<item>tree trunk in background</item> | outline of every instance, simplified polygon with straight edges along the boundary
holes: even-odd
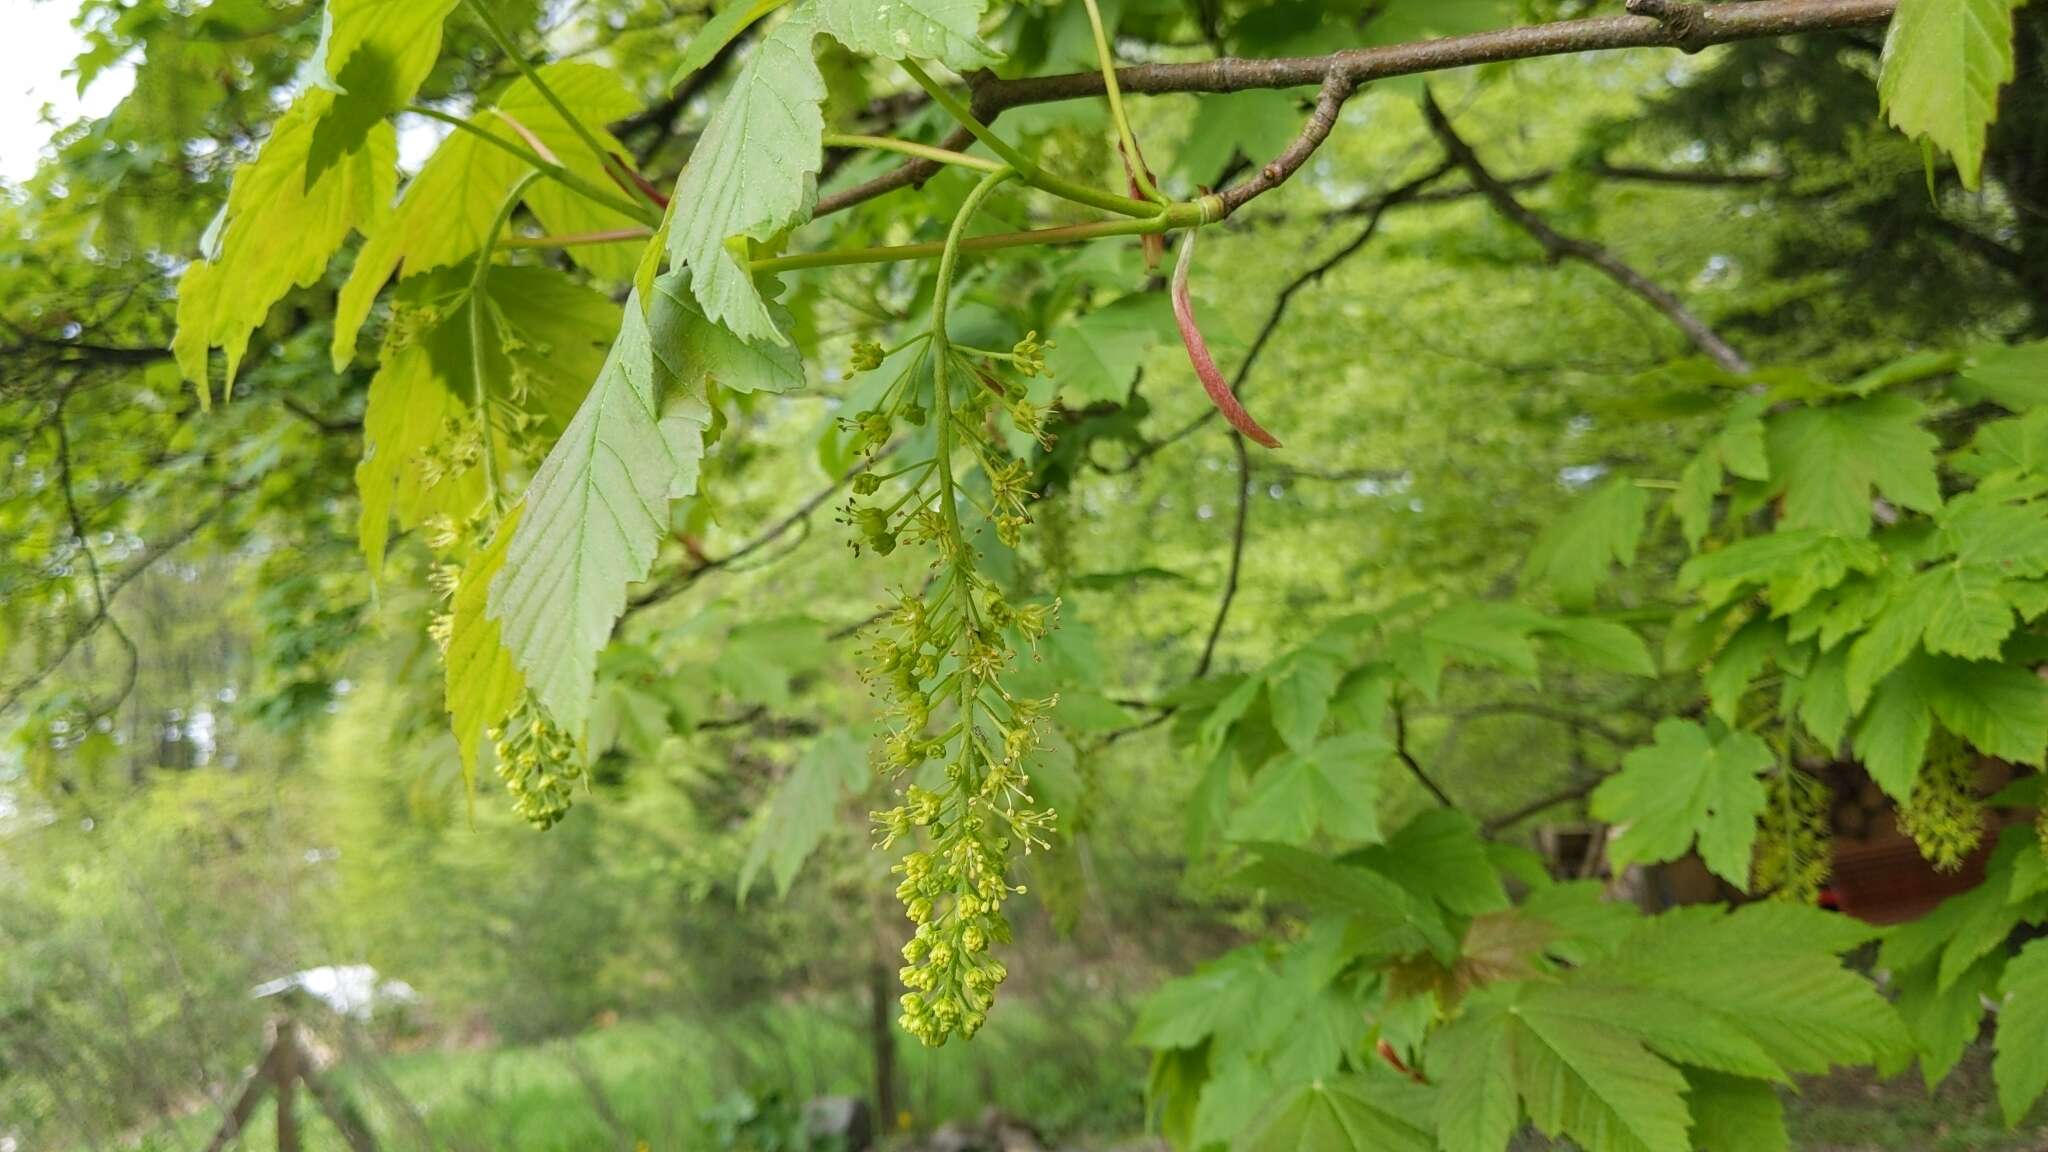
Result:
[[[1988,141],[1987,166],[2014,200],[2018,246],[2024,262],[2018,274],[2033,304],[2035,335],[2048,336],[2048,8],[2033,4],[2016,12],[2016,79],[2003,94],[1999,116]]]
[[[877,1142],[897,1127],[898,1105],[895,1087],[896,1075],[896,1035],[893,1017],[893,986],[885,955],[878,952],[870,967],[871,1033]],[[887,945],[878,944],[878,949]]]

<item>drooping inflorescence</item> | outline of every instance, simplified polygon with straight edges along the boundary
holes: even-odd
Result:
[[[960,225],[939,274],[932,330],[891,351],[863,343],[853,353],[857,370],[898,366],[878,402],[844,422],[874,462],[899,435],[930,447],[929,457],[885,471],[875,466],[858,478],[842,519],[854,528],[854,547],[888,555],[900,544],[929,548],[934,559],[923,587],[905,591],[868,639],[864,675],[886,701],[891,727],[874,752],[879,771],[902,782],[897,806],[874,814],[883,849],[916,841],[894,869],[902,877],[897,892],[916,931],[904,950],[902,1026],[931,1046],[978,1031],[1007,972],[989,948],[1011,937],[1003,904],[1024,889],[1009,878],[1012,855],[1045,847],[1055,814],[1036,805],[1026,769],[1056,699],[1015,694],[1004,683],[1022,651],[1032,649],[1056,622],[1058,603],[1015,603],[983,572],[976,540],[984,530],[1014,548],[1031,520],[1031,468],[1004,449],[1004,425],[1045,443],[1044,410],[1027,400],[1023,380],[1044,373],[1044,343],[1032,332],[1006,353],[954,346],[945,332],[946,305]],[[962,209],[962,222],[1002,177],[985,180]]]

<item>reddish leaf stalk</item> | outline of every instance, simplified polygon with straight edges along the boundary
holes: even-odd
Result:
[[[631,162],[616,152],[612,152],[613,159],[618,162],[618,170],[630,178],[640,193],[657,206],[666,210],[669,204],[669,197],[643,175],[634,168]],[[631,193],[635,188],[622,188]],[[616,173],[614,177],[616,183],[617,179]]]
[[[1149,182],[1156,188],[1158,183],[1156,177],[1143,157],[1141,148],[1133,138],[1133,150],[1137,153],[1136,158],[1126,153],[1121,141],[1116,145],[1127,174],[1128,194],[1134,199],[1143,198],[1143,190],[1138,179],[1138,170],[1142,168]],[[1159,233],[1149,233],[1142,238],[1142,248],[1148,272],[1156,270],[1163,260],[1165,252],[1165,236]]]
[[[1196,231],[1190,229],[1183,238],[1171,284],[1171,298],[1176,321],[1193,366],[1211,401],[1235,430],[1266,448],[1278,449],[1281,443],[1247,412],[1216,365],[1194,317],[1189,291],[1189,281]]]

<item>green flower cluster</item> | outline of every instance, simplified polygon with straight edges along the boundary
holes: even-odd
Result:
[[[1898,810],[1899,830],[1914,840],[1921,853],[1940,872],[1957,872],[1985,840],[1986,806],[1975,787],[1976,756],[1962,740],[1938,731],[1929,747],[1927,761],[1907,803]]]
[[[979,569],[979,556],[961,517],[974,511],[1010,547],[1030,522],[1031,472],[1026,462],[1005,457],[999,421],[1042,439],[1044,411],[1025,401],[1022,383],[1000,379],[997,366],[1009,361],[1020,374],[1040,372],[1035,333],[1013,355],[950,347],[940,333],[926,338],[876,406],[845,422],[870,458],[904,427],[933,427],[933,456],[888,472],[863,472],[841,519],[854,529],[854,546],[887,555],[902,543],[933,551],[932,577],[920,591],[904,593],[868,642],[863,674],[886,700],[892,727],[875,752],[878,770],[905,782],[896,807],[873,814],[885,849],[910,839],[919,843],[894,869],[902,878],[897,892],[916,931],[904,949],[902,1026],[929,1045],[941,1045],[954,1033],[971,1037],[983,1024],[1006,970],[989,949],[1011,938],[1004,902],[1024,889],[1008,879],[1011,856],[1045,846],[1054,813],[1038,807],[1030,792],[1025,762],[1038,746],[1053,700],[1016,695],[1003,683],[1022,649],[1030,648],[1055,625],[1058,604],[1014,604]],[[956,463],[974,464],[987,484],[985,499],[956,481]],[[866,345],[856,351],[856,366],[881,364],[889,353]],[[930,411],[922,401],[930,382]]]
[[[1812,905],[1832,874],[1831,821],[1832,792],[1821,780],[1789,766],[1767,780],[1767,804],[1760,823],[1755,866],[1755,883],[1777,899],[1795,904]]]
[[[496,771],[513,797],[515,812],[539,829],[548,829],[564,817],[572,804],[574,785],[585,776],[572,736],[550,720],[542,706],[529,691],[500,726],[489,731],[497,759]]]

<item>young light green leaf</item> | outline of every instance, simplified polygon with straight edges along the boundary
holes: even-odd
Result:
[[[464,266],[406,279],[396,293],[397,309],[419,319],[389,340],[370,386],[365,421],[365,453],[355,472],[362,503],[358,540],[372,574],[380,573],[391,519],[410,530],[437,513],[463,519],[483,497],[480,456],[461,468],[423,467],[437,451],[445,458],[468,458],[443,440],[449,425],[474,430],[475,351],[470,343],[470,270]],[[541,433],[558,433],[569,422],[604,361],[606,343],[617,326],[618,308],[601,294],[552,269],[529,265],[495,268],[487,280],[484,374],[499,405],[493,412],[501,450],[514,429],[509,413],[517,390],[519,412],[538,419]]]
[[[519,509],[514,508],[497,526],[490,544],[472,557],[462,571],[452,603],[450,632],[444,655],[446,704],[466,781],[474,781],[478,746],[486,730],[501,721],[518,703],[524,691],[524,678],[500,639],[500,623],[485,616],[490,583],[501,568],[518,523]]]
[[[1546,622],[1537,634],[1545,647],[1555,655],[1580,666],[1647,678],[1656,676],[1656,664],[1641,636],[1626,625],[1614,621],[1586,618],[1564,618]]]
[[[1656,727],[1654,744],[1625,756],[1623,770],[1600,786],[1591,799],[1595,815],[1622,828],[1609,849],[1616,868],[1632,862],[1662,862],[1679,858],[1696,842],[1708,868],[1739,888],[1747,889],[1757,818],[1766,804],[1766,792],[1758,776],[1776,762],[1768,746],[1750,733],[1732,733],[1716,743],[1700,725],[1669,718]]]
[[[1965,187],[1975,190],[1980,178],[1987,131],[1997,114],[1999,90],[2014,78],[2013,10],[2022,0],[1901,0],[1885,43],[1878,91],[1889,122],[1910,136],[1923,139],[1953,156]]]
[[[1566,607],[1581,607],[1590,602],[1615,565],[1628,569],[1634,562],[1648,508],[1648,493],[1627,477],[1615,477],[1546,528],[1531,552],[1523,573],[1524,583],[1539,582],[1550,587]]]
[[[1307,752],[1313,748],[1329,710],[1331,699],[1344,675],[1344,669],[1336,654],[1322,647],[1312,644],[1284,655],[1264,672],[1267,696],[1274,725],[1290,748],[1297,752]]]
[[[1148,354],[1175,331],[1170,299],[1165,293],[1145,292],[1128,294],[1061,327],[1056,342],[1046,354],[1046,362],[1065,402],[1078,406],[1101,402],[1121,404],[1128,399],[1135,376]]]
[[[395,272],[407,277],[463,261],[480,250],[509,192],[531,169],[523,160],[463,130],[446,137],[405,189],[390,217],[371,229],[337,301],[331,355],[338,372],[353,359],[358,334],[380,290]],[[501,138],[512,139],[514,122],[532,134],[568,169],[595,185],[608,186],[611,178],[547,101],[523,76],[510,84],[492,107],[471,117],[471,122]],[[594,125],[635,111],[637,102],[614,73],[592,63],[571,61],[543,65],[540,75],[579,119]],[[545,229],[554,234],[590,233],[632,227],[637,220],[544,179],[529,185],[522,200]],[[625,280],[635,263],[629,247],[587,244],[566,250],[571,259],[595,274],[613,280]],[[622,157],[628,152],[599,127],[598,139]]]
[[[503,568],[492,584],[489,613],[504,624],[504,643],[514,653],[531,686],[558,724],[581,735],[588,712],[597,658],[625,606],[628,585],[645,579],[668,527],[668,504],[680,473],[693,463],[702,442],[663,433],[662,399],[680,374],[672,358],[690,317],[658,300],[648,316],[633,298],[627,304],[616,341],[584,403],[540,467],[524,497],[526,508]]]
[[[1785,501],[1784,525],[1793,528],[1819,528],[1854,537],[1868,536],[1872,521],[1872,488],[1902,508],[1931,513],[1941,502],[1934,455],[1940,441],[1919,425],[1927,413],[1923,404],[1904,395],[1888,393],[1835,405],[1796,408],[1771,418],[1767,432],[1771,473]]]
[[[222,347],[226,360],[224,391],[230,394],[251,334],[289,289],[314,283],[351,230],[370,230],[388,213],[396,181],[396,141],[388,123],[370,129],[365,144],[309,182],[307,164],[316,126],[334,97],[323,89],[307,89],[279,119],[255,160],[237,169],[222,220],[217,249],[187,268],[178,285],[177,331],[171,345],[183,377],[198,387],[203,401],[208,400],[207,357],[211,347]]]
[[[691,270],[690,286],[709,320],[754,343],[788,344],[756,287],[748,265],[747,240],[765,240],[808,215],[816,195],[816,178],[822,164],[823,104],[827,89],[811,50],[817,27],[801,13],[780,25],[760,43],[711,120],[677,183],[669,242],[670,267]]]
[[[460,0],[327,0],[323,13],[322,35],[311,63],[312,82],[336,95],[313,132],[306,178],[311,184],[344,155],[360,148],[372,128],[411,101],[439,58],[444,20]]]
[[[1999,990],[2002,998],[1995,1041],[1993,1069],[2002,1109],[2008,1126],[2017,1126],[2048,1086],[2048,940],[2034,940],[2007,965]]]
[[[958,72],[990,66],[1002,57],[979,37],[979,25],[987,0],[810,0],[805,13],[815,18],[820,29],[854,52],[895,60],[908,58],[935,59]]]

